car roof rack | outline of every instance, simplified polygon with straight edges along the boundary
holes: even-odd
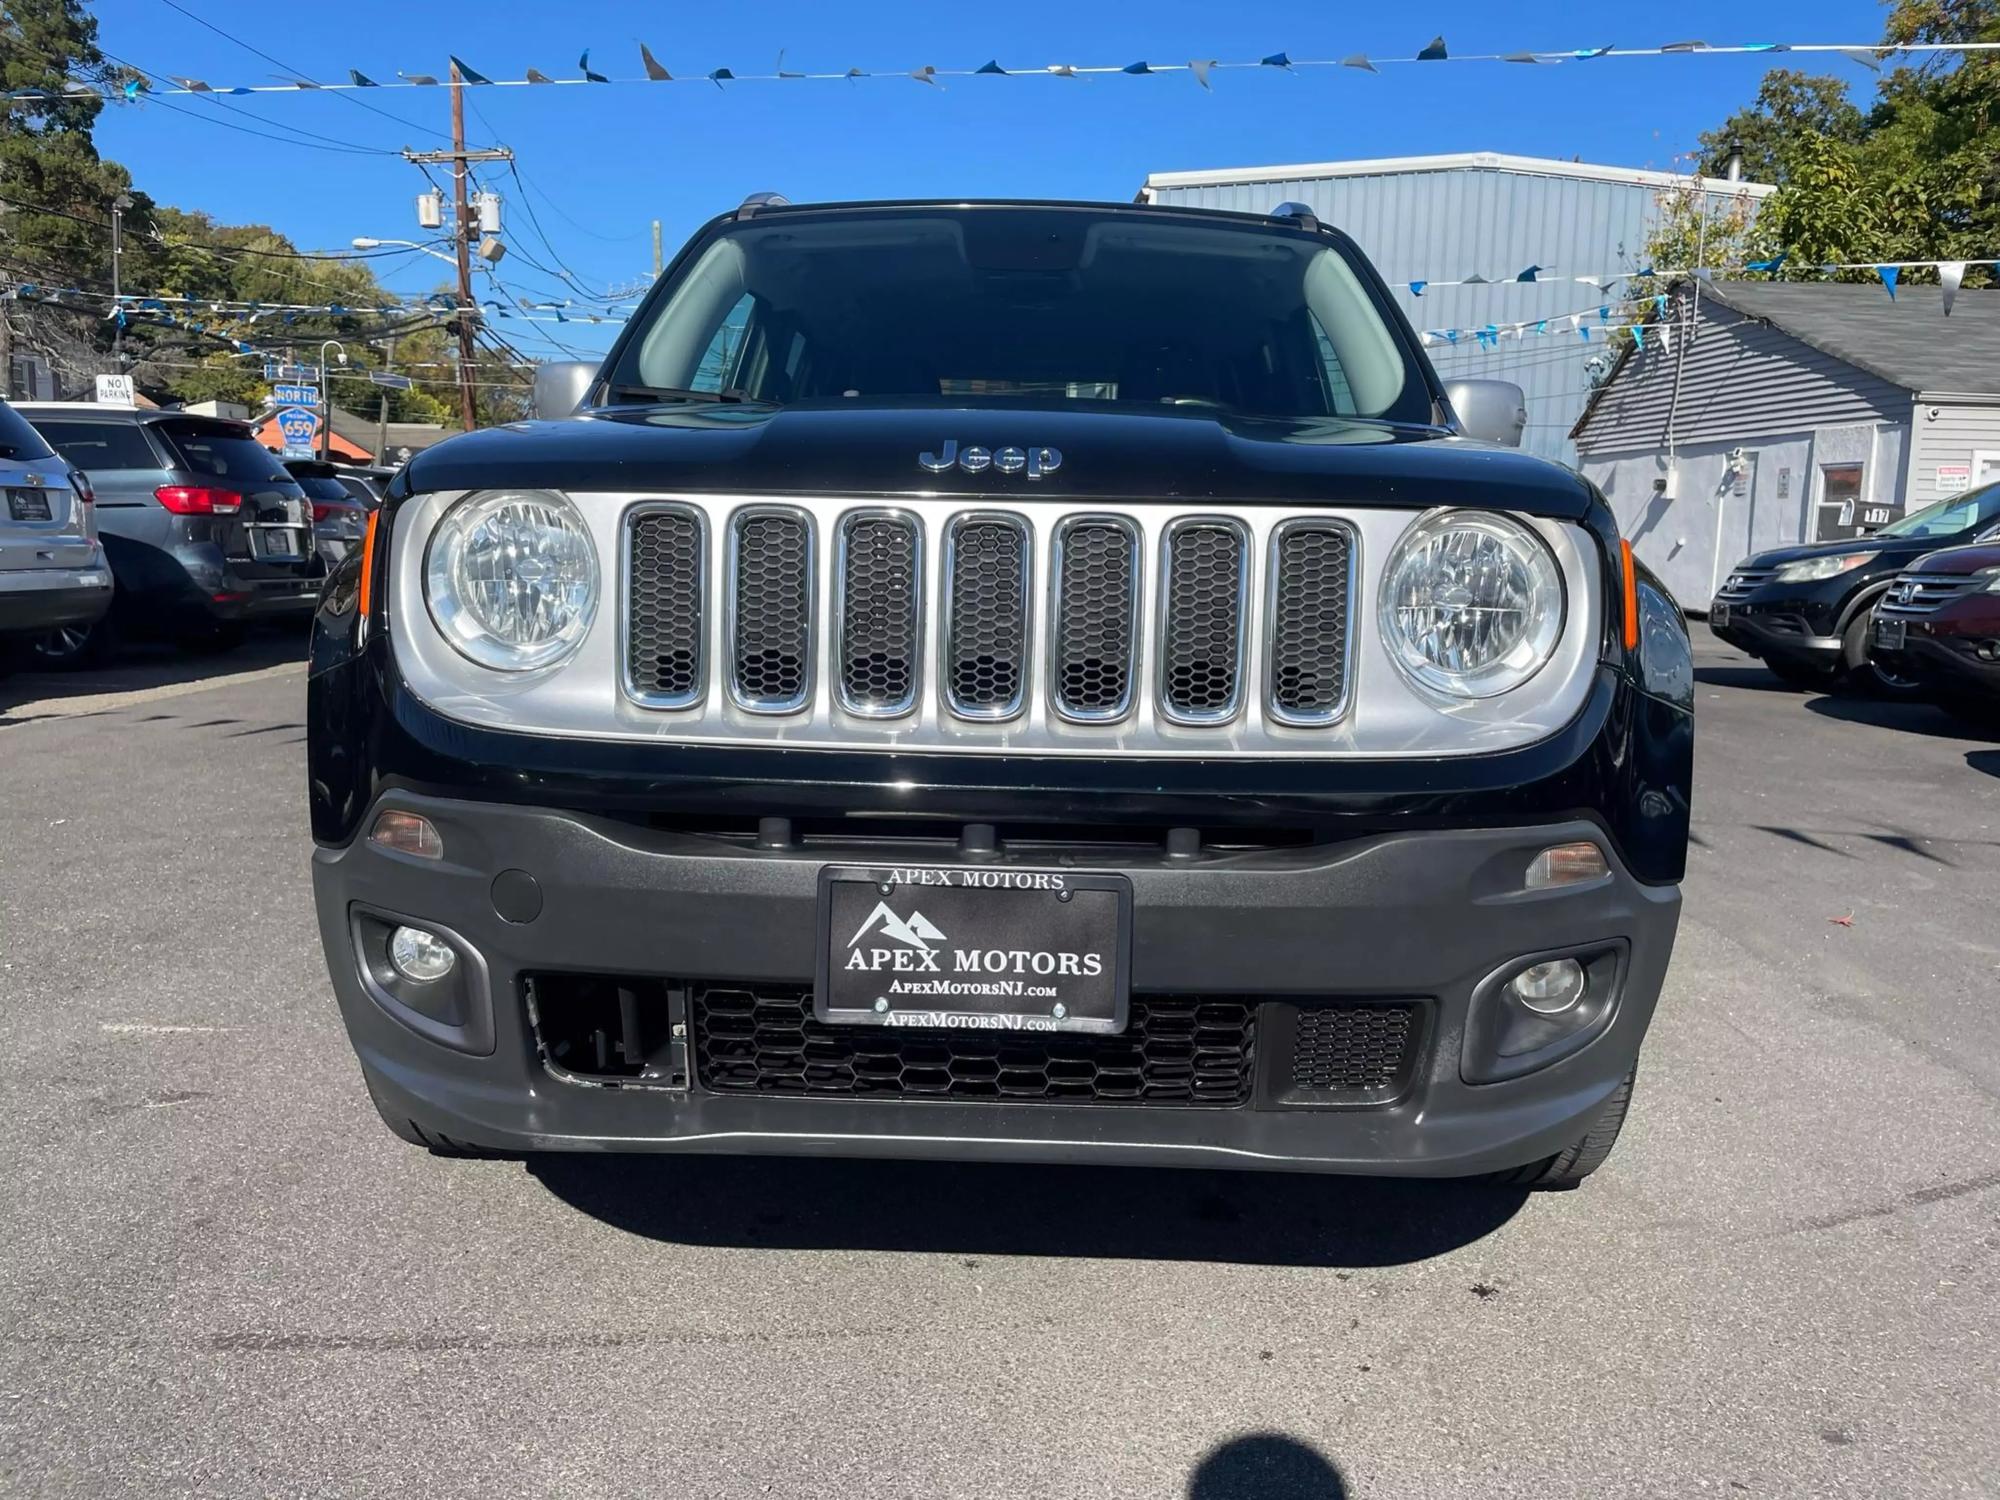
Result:
[[[753,193],[745,197],[736,212],[735,217],[739,220],[749,219],[763,208],[789,206],[790,200],[777,192],[766,191]]]
[[[1293,220],[1302,228],[1311,231],[1316,231],[1320,226],[1320,221],[1314,210],[1308,205],[1300,202],[1288,200],[1280,203],[1270,211],[1269,217]]]

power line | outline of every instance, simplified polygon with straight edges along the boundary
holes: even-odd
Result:
[[[406,256],[416,252],[410,247],[388,247],[364,251],[331,252],[274,251],[246,247],[225,247],[201,245],[181,245],[174,248],[221,255],[244,255],[288,260],[343,263],[380,259],[392,256]],[[108,231],[110,226],[107,222],[91,219],[50,206],[11,196],[6,201],[14,207]],[[155,233],[160,232],[155,222]]]

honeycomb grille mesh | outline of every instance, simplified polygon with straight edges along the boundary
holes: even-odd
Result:
[[[1133,535],[1122,525],[1110,522],[1083,522],[1069,529],[1064,537],[1060,573],[1056,648],[1054,653],[1055,693],[1059,705],[1071,714],[1109,717],[1121,712],[1130,695],[1135,625]]]
[[[840,672],[843,701],[851,708],[864,712],[900,712],[913,705],[916,696],[921,603],[918,593],[919,534],[915,523],[905,518],[865,516],[848,519],[842,527],[843,571],[841,606]]]
[[[1295,1088],[1329,1092],[1372,1093],[1394,1088],[1405,1075],[1416,1030],[1417,1012],[1410,1004],[1302,1006],[1297,1013],[1297,1031],[1292,1063],[1292,1080]]]
[[[702,586],[703,537],[700,521],[689,512],[639,514],[631,523],[626,671],[634,693],[661,704],[685,704],[699,697],[702,684],[702,649],[705,609]]]
[[[1234,712],[1239,692],[1243,615],[1243,569],[1246,541],[1236,526],[1196,522],[1174,531],[1168,543],[1166,608],[1161,630],[1162,694],[1170,711],[1196,717],[1225,717]]]
[[[805,700],[810,680],[812,567],[809,523],[800,516],[757,512],[737,519],[731,669],[738,694],[747,701],[768,706],[793,705]]]
[[[1254,1072],[1256,1004],[1243,998],[1133,997],[1128,1030],[1116,1036],[828,1026],[815,1018],[809,986],[696,984],[689,993],[697,1072],[701,1087],[723,1093],[1033,1102],[1232,1106],[1249,1100]]]
[[[978,715],[1002,716],[1016,710],[1022,701],[1027,657],[1027,609],[1028,545],[1022,525],[1004,520],[977,520],[960,523],[953,533],[947,637],[949,644],[945,667],[951,702],[960,711]]]
[[[1352,543],[1349,533],[1342,527],[1299,524],[1284,531],[1276,542],[1274,559],[1273,612],[1269,645],[1271,701],[1281,716],[1303,720],[1323,720],[1337,716],[1345,703]]]

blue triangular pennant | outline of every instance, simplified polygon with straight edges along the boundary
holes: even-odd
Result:
[[[1879,265],[1875,268],[1891,299],[1895,299],[1900,271],[1899,267],[1892,265]]]

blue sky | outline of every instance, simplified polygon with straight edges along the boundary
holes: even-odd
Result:
[[[1149,171],[1479,150],[1664,168],[1683,166],[1699,132],[1751,97],[1769,57],[1638,59],[1538,68],[1489,65],[1217,74],[1207,95],[1184,73],[1139,79],[954,79],[941,91],[907,80],[469,90],[468,136],[513,147],[532,207],[562,264],[594,290],[640,278],[650,269],[650,220],[661,219],[668,255],[704,219],[762,188],[799,200],[893,196],[1037,196],[1129,200]],[[1455,53],[1673,42],[1869,41],[1879,37],[1883,10],[1872,0],[1772,0],[1763,7],[1685,0],[1663,18],[1603,6],[1516,7],[1442,0],[1374,7],[1253,0],[1124,4],[1022,0],[1006,8],[938,3],[616,3],[612,0],[487,0],[475,7],[421,0],[258,7],[179,0],[184,8],[311,77],[446,71],[449,52],[491,76],[571,75],[585,46],[598,72],[637,77],[640,39],[675,73],[772,71],[782,48],[787,69],[904,72],[917,66],[974,67],[994,56],[1006,67],[1265,55],[1409,57],[1440,32]],[[445,90],[386,90],[364,97],[394,121],[330,94],[160,101],[106,110],[97,139],[156,198],[235,222],[268,222],[309,248],[344,247],[354,235],[418,238],[412,203],[424,180],[396,156],[320,148],[437,148],[449,123]],[[268,83],[275,65],[158,0],[106,0],[96,6],[105,50],[146,70],[227,83]],[[563,287],[525,262],[557,263],[530,223],[519,184],[496,174],[506,205],[506,238],[522,252],[500,268],[512,292],[556,296]],[[449,268],[417,256],[377,264],[395,290],[427,292]],[[613,329],[518,330],[521,348],[546,355],[550,332],[578,348],[604,348]],[[1839,56],[1806,65],[1850,76],[1865,97],[1867,71]],[[255,137],[240,126],[293,138],[292,145]]]

